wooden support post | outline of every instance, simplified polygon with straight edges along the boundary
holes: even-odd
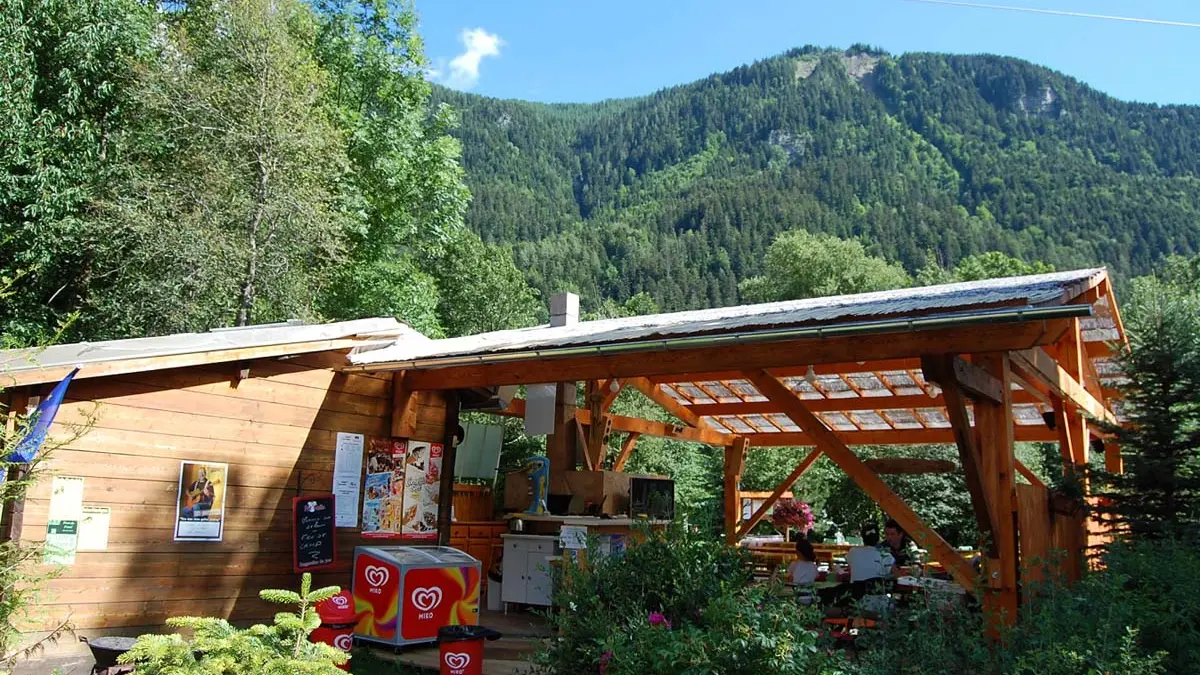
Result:
[[[459,425],[460,403],[458,391],[449,391],[444,393],[446,404],[446,412],[443,439],[443,454],[440,481],[438,524],[438,541],[441,546],[448,546],[451,534],[454,478],[457,450],[456,438]]]
[[[634,432],[628,434],[625,440],[622,444],[619,454],[613,465],[613,471],[619,472],[623,470],[625,465],[629,459],[642,433]]]
[[[938,534],[926,525],[901,498],[897,495],[849,449],[836,432],[828,427],[808,409],[805,403],[783,383],[765,370],[745,371],[744,377],[753,383],[761,394],[779,405],[781,410],[808,434],[812,437],[816,447],[828,456],[913,537],[918,545],[930,551],[935,560],[941,563],[954,579],[970,593],[976,588],[974,571],[968,562]]]
[[[576,470],[579,462],[577,443],[584,439],[578,438],[576,424],[577,382],[562,378],[556,380],[555,392],[554,423],[553,431],[547,438],[547,456],[550,461],[551,485],[555,484],[554,476]],[[550,324],[554,327],[572,325],[578,321],[579,297],[571,293],[559,293],[550,297]]]
[[[953,430],[958,451],[979,532],[989,539],[989,556],[996,556],[995,541],[996,524],[988,507],[988,499],[984,487],[981,469],[980,450],[975,438],[967,411],[966,393],[952,365],[963,360],[951,355],[922,357],[922,368],[926,380],[939,384],[942,388],[948,416]],[[985,383],[989,394],[998,394],[1003,401],[1002,385],[988,373],[977,375],[978,380]],[[992,396],[979,396],[991,403],[996,403]]]
[[[608,409],[604,406],[605,396],[605,391],[601,383],[589,381],[586,390],[586,396],[590,413],[590,422],[586,439],[585,456],[592,470],[598,470],[602,468],[606,447],[606,441],[611,429],[611,421],[607,413]]]
[[[576,470],[579,460],[576,445],[576,382],[557,383],[554,411],[554,430],[547,438],[547,456],[550,460],[551,474],[558,474]]]
[[[973,361],[988,371],[1003,384],[1003,401],[999,404],[986,401],[977,401],[974,410],[984,488],[991,519],[994,524],[993,543],[987,559],[987,592],[985,596],[985,607],[997,621],[1010,624],[1016,620],[1018,601],[1018,563],[1015,490],[1014,482],[1016,469],[1014,450],[1015,446],[1009,358],[1004,355],[978,355]]]
[[[747,440],[741,437],[736,437],[733,444],[725,447],[724,458],[724,517],[727,542],[731,545],[735,544],[737,540],[737,526],[740,520],[741,507],[740,502],[740,484],[745,465],[746,454],[749,444]]]
[[[734,541],[738,541],[747,535],[762,519],[766,514],[793,485],[796,481],[806,473],[821,455],[821,450],[816,449],[811,451],[775,489],[746,522],[741,524],[736,533]],[[739,500],[739,513],[740,511],[740,498]]]
[[[405,371],[396,371],[392,377],[392,399],[391,436],[399,438],[410,438],[415,434],[420,392],[414,391],[407,386],[407,375]]]

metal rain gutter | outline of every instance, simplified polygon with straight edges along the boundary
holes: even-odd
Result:
[[[910,332],[937,328],[1089,317],[1093,315],[1093,307],[1087,303],[1038,308],[989,310],[975,313],[849,323],[837,325],[767,330],[713,335],[667,338],[585,346],[533,349],[503,353],[438,357],[350,366],[344,371],[399,370],[417,370],[456,366],[543,360],[585,355],[602,356],[647,351],[662,351],[812,338],[820,339],[892,332]]]

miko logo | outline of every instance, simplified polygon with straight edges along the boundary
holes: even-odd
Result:
[[[337,648],[343,651],[350,651],[353,643],[353,639],[351,634],[342,634],[334,638],[333,645]]]
[[[382,593],[381,587],[387,583],[390,577],[390,573],[388,569],[382,566],[369,565],[364,568],[364,576],[366,581],[372,588],[368,589],[369,593],[378,594]]]
[[[331,602],[340,609],[344,609],[348,607],[349,601],[347,597],[342,595],[338,595],[331,598]]]
[[[463,673],[472,660],[469,653],[461,653],[447,652],[444,658],[445,663],[452,674],[457,675]]]
[[[421,612],[418,616],[418,619],[425,620],[434,618],[433,610],[439,606],[443,598],[442,590],[438,587],[427,588],[422,587],[414,589],[410,597],[413,606]]]

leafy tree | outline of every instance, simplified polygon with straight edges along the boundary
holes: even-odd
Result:
[[[0,284],[18,280],[0,306],[0,334],[26,345],[45,342],[61,322],[77,308],[94,281],[94,252],[108,243],[87,224],[87,207],[112,177],[120,158],[117,148],[124,126],[137,109],[130,89],[150,34],[150,6],[133,0],[6,0],[0,10],[0,167]]]
[[[862,243],[824,235],[814,235],[802,230],[794,230],[779,236],[767,251],[764,276],[748,279],[741,284],[742,293],[750,301],[763,302],[859,293],[903,287],[912,283],[906,270],[881,258],[868,255]]]
[[[137,135],[136,163],[109,203],[109,234],[119,245],[107,262],[112,286],[92,302],[91,322],[101,334],[159,333],[206,329],[212,326],[312,317],[314,298],[334,265],[344,259],[343,236],[352,223],[338,188],[348,168],[340,134],[321,104],[329,82],[307,48],[317,34],[311,11],[297,0],[237,0],[217,3],[188,3],[179,14],[164,18],[165,38],[156,64],[143,81],[139,94],[146,108],[146,122]]]
[[[970,281],[1026,275],[1041,274],[1054,271],[1054,266],[1038,261],[1028,262],[998,251],[991,251],[963,258],[954,268],[953,275],[957,281]]]
[[[1126,424],[1112,429],[1125,457],[1125,473],[1108,477],[1116,517],[1135,536],[1157,537],[1195,532],[1200,522],[1200,326],[1200,290],[1195,284],[1176,285],[1175,281],[1188,276],[1195,262],[1174,261],[1167,268],[1166,278],[1144,277],[1135,280],[1125,307],[1125,324],[1131,345],[1119,358],[1129,382],[1123,386],[1122,412]]]

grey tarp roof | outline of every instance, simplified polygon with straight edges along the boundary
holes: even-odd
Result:
[[[1072,271],[839,296],[583,322],[561,327],[545,326],[423,342],[401,338],[385,348],[359,350],[350,356],[351,365],[402,362],[435,358],[614,343],[663,337],[689,336],[838,323],[908,315],[948,314],[1004,305],[1035,307],[1065,303],[1100,281],[1106,273],[1102,267]],[[1116,324],[1110,320],[1090,320],[1091,325],[1112,340]]]

